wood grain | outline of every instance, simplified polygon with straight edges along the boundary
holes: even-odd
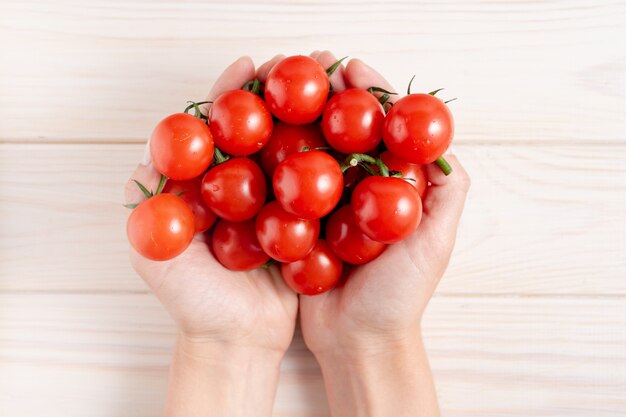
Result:
[[[626,348],[626,304],[621,300],[594,298],[583,299],[534,297],[436,297],[428,311],[424,329],[444,414],[448,416],[604,416],[626,416]],[[0,295],[0,362],[0,409],[4,415],[26,417],[41,415],[41,404],[46,404],[47,416],[78,415],[85,417],[158,416],[161,410],[175,329],[156,299],[150,295],[63,295],[24,294],[20,295]],[[283,363],[275,416],[328,416],[319,368],[298,334]]]
[[[452,262],[439,290],[445,294],[588,294],[626,295],[626,226],[623,220],[626,201],[626,146],[554,146],[532,147],[481,145],[465,145],[455,149],[472,176],[473,184]],[[138,145],[28,145],[0,144],[0,291],[81,291],[94,292],[147,291],[128,264],[125,222],[128,210],[122,207],[122,187],[143,153],[143,147]]]
[[[68,141],[143,142],[157,120],[172,112],[180,111],[188,99],[202,99],[222,69],[240,55],[251,55],[258,64],[280,52],[289,54],[308,53],[315,49],[332,49],[336,54],[362,58],[383,73],[402,91],[413,73],[418,74],[415,91],[445,87],[444,98],[460,97],[452,107],[457,121],[457,141],[462,142],[603,142],[624,143],[626,92],[626,51],[617,40],[626,38],[626,1],[576,1],[438,2],[393,1],[389,2],[283,2],[153,1],[91,0],[83,3],[70,0],[38,1],[3,0],[0,9],[0,141],[35,142]]]

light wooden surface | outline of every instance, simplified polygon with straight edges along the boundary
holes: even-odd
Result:
[[[339,54],[359,57],[381,70],[401,90],[414,72],[419,90],[446,86],[445,95],[461,98],[452,105],[458,129],[455,150],[470,172],[473,185],[452,263],[428,311],[424,327],[444,416],[626,416],[626,46],[626,1],[476,1],[424,2],[324,1],[266,2],[71,0],[37,1],[0,0],[0,417],[54,416],[87,417],[159,416],[162,405],[174,328],[169,318],[128,265],[124,229],[126,211],[121,207],[122,185],[142,154],[143,144],[155,122],[193,98],[202,98],[223,67],[240,55],[249,53],[258,64],[278,52],[301,53],[327,48]],[[322,380],[316,363],[298,335],[283,364],[275,416],[327,416]]]

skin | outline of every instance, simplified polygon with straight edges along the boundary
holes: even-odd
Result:
[[[424,214],[417,232],[405,241],[392,245],[375,261],[354,269],[346,283],[322,295],[300,297],[300,318],[306,344],[320,362],[332,417],[363,416],[439,416],[437,400],[420,329],[423,312],[446,268],[456,239],[456,230],[471,181],[454,155],[446,155],[455,172],[446,178],[436,166],[426,167],[432,185],[424,201]],[[226,270],[212,256],[205,242],[197,238],[184,253],[171,261],[155,262],[143,258],[131,249],[131,263],[177,323],[179,333],[171,368],[165,416],[270,416],[277,384],[280,361],[292,339],[299,299],[283,282],[277,269],[234,272]],[[367,88],[373,85],[393,91],[393,87],[375,71],[358,59],[352,59],[345,67],[341,66],[330,78],[334,89],[340,91],[347,87]],[[232,63],[217,80],[207,99],[213,99],[222,92],[240,87],[255,76],[254,64],[247,56]],[[158,176],[147,157],[131,176],[152,188],[157,188]],[[315,51],[312,55],[325,69],[337,60],[331,53]],[[126,201],[133,204],[142,200],[141,194],[130,181],[126,189]],[[283,56],[278,56],[259,67],[257,74],[261,80]]]

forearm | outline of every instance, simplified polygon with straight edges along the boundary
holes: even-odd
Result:
[[[170,377],[165,412],[165,417],[228,417],[271,416],[279,373],[280,361],[283,355],[279,352],[261,351],[239,346],[223,346],[218,344],[191,342],[179,335],[170,371]]]
[[[439,411],[435,388],[426,353],[420,336],[416,336],[386,347],[356,349],[352,352],[319,355],[318,359],[322,368],[328,399],[332,417],[439,417]]]

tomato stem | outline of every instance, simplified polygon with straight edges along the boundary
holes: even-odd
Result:
[[[261,266],[261,268],[266,269],[268,269],[273,265],[277,264],[277,261],[271,258],[266,262],[266,263]]]
[[[199,106],[203,104],[209,104],[213,102],[211,101],[204,101],[198,102],[188,101],[189,105],[185,108],[184,113],[188,113],[190,109],[194,108],[194,116],[203,120],[208,120],[206,116],[202,113]]]
[[[453,101],[457,100],[456,96],[455,98],[450,99],[446,101],[444,101],[444,104],[447,104]]]
[[[146,188],[143,184],[138,181],[134,179],[131,180],[134,182],[142,192],[146,198],[151,198],[153,195],[153,193]]]
[[[344,60],[348,58],[348,56],[345,56],[337,61],[330,67],[326,70],[327,76],[330,77],[337,69],[340,66]]]
[[[446,160],[443,156],[441,156],[435,160],[435,162],[440,169],[441,169],[444,174],[444,175],[448,176],[453,170],[449,163]]]
[[[260,96],[260,88],[261,84],[258,78],[253,79],[255,80],[251,80],[247,82],[246,82],[242,88],[243,90],[248,91],[258,96]]]
[[[407,95],[410,95],[411,93],[411,87],[413,80],[414,82],[415,75],[413,75],[408,85],[407,90]]]
[[[155,193],[153,194],[156,195],[157,195],[161,193],[168,179],[168,177],[162,174],[157,188]]]
[[[223,154],[219,148],[215,147],[214,148],[214,159],[215,165],[218,165],[230,159],[229,157]]]
[[[389,175],[389,169],[380,158],[375,158],[371,156],[366,154],[356,153],[352,153],[347,157],[342,165],[342,172],[344,172],[351,167],[356,166],[360,164],[371,175],[376,175],[388,177]],[[371,169],[370,165],[377,165],[379,172],[377,173]]]
[[[434,96],[440,91],[441,91],[445,88],[439,88],[437,89],[432,91],[428,93],[429,95]]]

